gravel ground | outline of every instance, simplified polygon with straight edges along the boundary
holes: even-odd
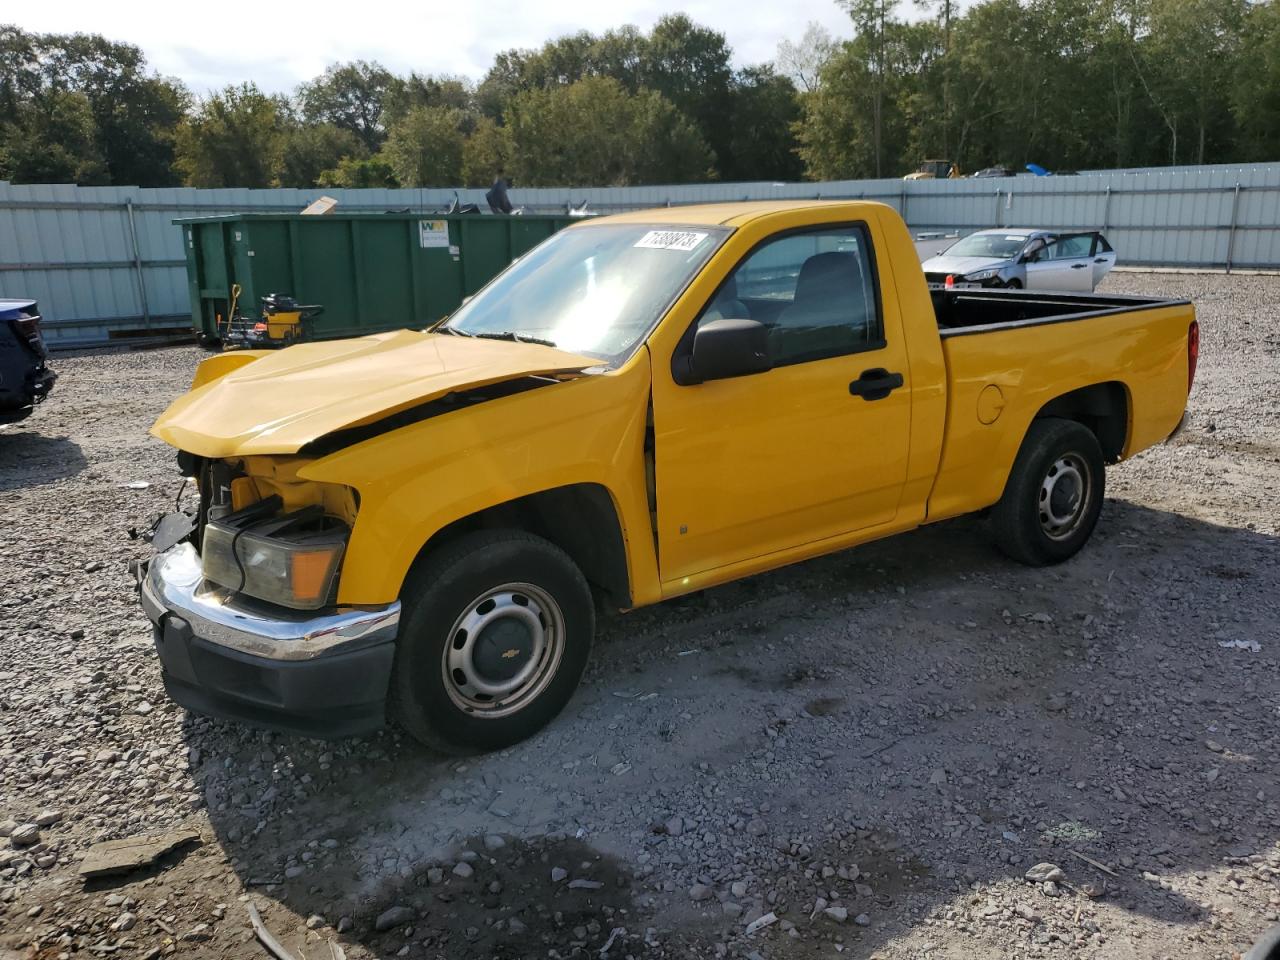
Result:
[[[548,731],[507,752],[463,761],[434,758],[394,730],[363,740],[320,744],[186,715],[166,700],[125,564],[146,549],[127,534],[167,508],[177,490],[171,455],[145,428],[189,380],[197,349],[58,357],[59,387],[33,419],[0,433],[0,836],[0,956],[266,957],[249,928],[249,900],[295,958],[368,957],[1028,957],[1234,957],[1280,910],[1280,627],[1280,568],[1274,488],[1280,470],[1280,278],[1114,274],[1105,289],[1194,297],[1201,315],[1204,355],[1185,433],[1109,472],[1109,499],[1091,545],[1064,567],[1031,571],[1000,558],[967,518],[608,621],[582,690]],[[76,870],[91,843],[179,825],[197,829],[202,841],[130,876],[84,882]]]

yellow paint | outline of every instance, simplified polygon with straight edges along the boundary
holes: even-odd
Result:
[[[940,339],[914,247],[902,220],[889,207],[869,202],[771,201],[640,211],[574,225],[575,231],[610,222],[729,226],[732,233],[637,351],[616,369],[587,370],[598,362],[541,346],[404,331],[360,339],[223,355],[202,363],[192,390],[160,418],[152,433],[190,453],[241,461],[258,497],[279,493],[290,508],[318,502],[354,524],[339,585],[339,602],[375,604],[395,600],[408,569],[432,535],[456,520],[526,495],[570,484],[596,483],[608,492],[622,527],[633,606],[640,606],[989,506],[998,498],[1026,428],[1046,402],[1080,386],[1121,381],[1131,402],[1126,456],[1169,435],[1185,406],[1187,306],[1170,306],[1085,320]],[[725,277],[754,246],[781,230],[844,223],[865,223],[874,243],[887,345],[875,350],[690,387],[674,383],[670,362],[682,336]],[[405,425],[316,459],[297,454],[309,441],[466,388],[528,375],[560,375],[564,381]],[[848,383],[875,366],[903,374],[904,386],[876,403],[849,396]],[[651,515],[646,480],[645,440],[651,405],[657,514]]]
[[[998,419],[1005,406],[1005,399],[1003,393],[996,384],[987,384],[978,395],[977,408],[977,418],[983,425],[990,425]]]
[[[295,453],[308,441],[334,430],[356,425],[441,396],[449,392],[523,376],[582,370],[598,361],[531,344],[488,341],[479,344],[462,337],[402,330],[355,339],[299,344],[286,350],[231,353],[202,363],[194,389],[173,403],[152,428],[152,434],[180,449],[213,458],[264,453]],[[202,376],[202,372],[217,359],[224,361]]]

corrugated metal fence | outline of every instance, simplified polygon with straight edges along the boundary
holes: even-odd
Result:
[[[1280,163],[1255,165],[1097,172],[1069,176],[920,181],[883,180],[810,183],[748,183],[619,188],[514,189],[511,196],[531,212],[557,212],[586,200],[596,212],[725,200],[789,198],[877,199],[896,207],[915,231],[963,232],[997,225],[1103,229],[1118,249],[1121,265],[1226,269],[1280,269]],[[173,218],[250,211],[297,211],[321,195],[335,196],[344,211],[384,212],[390,210],[428,213],[444,209],[456,196],[483,205],[483,190],[269,190],[47,186],[0,183],[0,297],[38,298],[52,345],[65,347],[98,343],[121,337],[145,339],[188,326],[189,308],[181,234]]]

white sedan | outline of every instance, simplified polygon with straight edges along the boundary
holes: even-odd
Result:
[[[949,275],[958,283],[978,283],[984,286],[1091,293],[1116,263],[1116,252],[1098,231],[1076,232],[1006,228],[979,231],[959,240],[923,263],[926,279],[932,283],[944,283]]]

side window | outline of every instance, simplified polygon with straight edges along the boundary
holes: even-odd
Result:
[[[739,264],[698,318],[697,324],[728,318],[757,320],[769,329],[771,360],[774,367],[842,355],[881,346],[882,334],[868,235],[863,227],[851,226],[792,233],[764,243]]]
[[[1046,258],[1056,260],[1077,259],[1089,256],[1092,243],[1093,235],[1089,234],[1080,234],[1060,238],[1048,246]]]

